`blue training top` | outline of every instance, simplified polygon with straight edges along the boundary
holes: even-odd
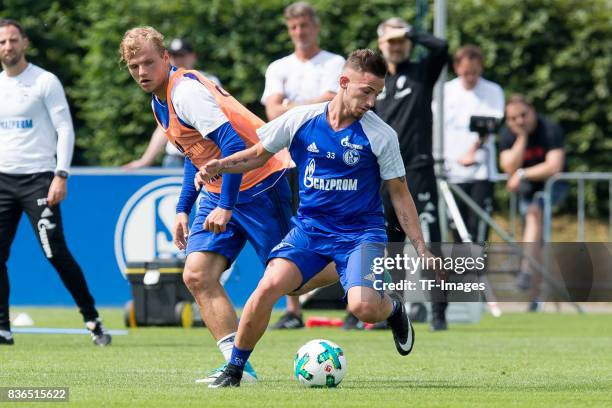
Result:
[[[405,176],[405,171],[399,149],[397,133],[370,110],[361,118],[342,130],[334,131],[327,121],[327,103],[295,107],[257,130],[263,147],[274,154],[287,146],[299,171],[299,186],[300,204],[296,221],[304,225],[335,233],[364,231],[370,229],[384,229],[384,216],[380,191],[382,181]]]

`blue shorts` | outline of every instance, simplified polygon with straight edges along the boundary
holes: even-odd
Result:
[[[383,258],[387,239],[384,227],[353,233],[332,233],[304,225],[298,221],[294,221],[294,226],[284,239],[273,249],[269,256],[268,261],[274,258],[282,258],[290,260],[298,266],[302,276],[301,287],[316,275],[330,262],[335,262],[340,281],[346,294],[351,287],[358,286],[374,288],[374,281],[383,277],[373,274],[372,269],[374,258]]]
[[[232,217],[226,227],[226,231],[217,234],[203,229],[204,222],[209,213],[217,207],[217,201],[209,195],[203,197],[191,229],[187,244],[186,253],[205,251],[217,253],[226,257],[231,264],[237,257],[247,241],[253,246],[261,262],[265,263],[272,248],[281,241],[289,229],[291,214],[291,193],[286,177],[282,176],[279,180],[277,172],[268,178],[277,177],[276,183],[256,194],[246,202],[239,200],[233,210]]]

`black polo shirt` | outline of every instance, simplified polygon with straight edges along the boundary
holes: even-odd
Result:
[[[433,165],[432,144],[432,112],[431,108],[434,85],[441,71],[448,60],[448,45],[446,41],[425,33],[416,33],[413,37],[413,42],[425,46],[429,51],[427,56],[418,62],[404,61],[398,65],[396,74],[386,76],[384,90],[378,97],[375,108],[376,113],[398,133],[400,149],[404,164],[407,170]]]

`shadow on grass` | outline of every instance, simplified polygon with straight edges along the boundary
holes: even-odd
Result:
[[[425,381],[413,380],[390,380],[388,379],[383,382],[378,382],[363,380],[365,381],[357,381],[353,380],[346,384],[342,384],[341,388],[348,389],[371,389],[375,390],[386,389],[465,389],[479,388],[477,386],[466,384],[455,384],[441,380],[429,380]]]
[[[186,349],[190,349],[203,350],[204,348],[201,344],[191,343],[175,342],[170,340],[166,342],[162,341],[158,341],[153,343],[136,343],[114,344],[110,347],[120,348],[142,348],[146,349],[159,347],[160,348],[170,348],[175,351],[178,350],[181,352]]]
[[[513,326],[507,326],[485,327],[473,325],[449,325],[449,332],[453,332],[472,333],[476,332],[491,333],[509,333],[507,332],[515,333],[519,332],[524,333],[538,333],[538,329],[534,327],[535,328],[529,328]],[[432,334],[438,334],[437,332]]]
[[[467,384],[457,384],[442,380],[418,380],[408,379],[404,380],[396,379],[386,379],[383,381],[361,380],[351,380],[347,382],[343,382],[338,388],[344,390],[376,390],[387,389],[391,390],[408,389],[471,389],[480,388],[480,386]],[[287,389],[292,388],[305,390],[306,388],[301,386],[294,381],[280,380],[266,380],[260,384],[270,387],[281,389]],[[313,388],[315,389],[326,390],[326,388]]]
[[[183,342],[170,339],[166,341],[160,340],[153,342],[138,342],[131,339],[127,341],[113,337],[113,343],[109,346],[101,347],[94,345],[89,337],[83,337],[83,339],[63,341],[58,341],[54,339],[45,345],[53,350],[64,349],[72,350],[80,348],[87,349],[107,350],[120,349],[140,349],[169,348],[173,350],[180,348],[180,350],[190,349],[199,350],[203,350],[203,346],[195,342]],[[18,335],[19,336],[15,336],[16,341],[13,350],[21,347],[38,347],[40,343],[35,343]]]
[[[474,332],[501,333],[515,332],[530,333],[534,333],[539,331],[536,327],[530,327],[506,326],[484,327],[474,324],[465,324],[459,323],[455,324],[451,323],[448,331],[441,331],[433,333],[429,331],[429,324],[421,323],[417,324],[413,324],[416,334],[424,334],[436,336],[445,335],[447,332],[450,336],[453,332],[470,333]],[[389,330],[362,330],[358,331],[352,331],[355,333],[379,334],[390,333],[392,332]]]

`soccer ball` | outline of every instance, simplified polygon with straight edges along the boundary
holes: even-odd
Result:
[[[316,339],[308,342],[299,349],[294,359],[294,371],[296,379],[303,385],[307,387],[335,387],[340,383],[346,374],[347,370],[347,365],[343,350],[336,344],[330,341],[322,339]]]

